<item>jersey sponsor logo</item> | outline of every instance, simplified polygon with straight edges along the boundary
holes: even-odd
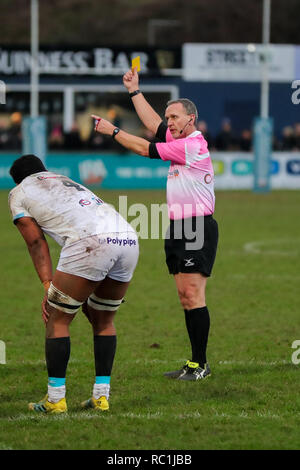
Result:
[[[92,204],[92,202],[93,200],[98,206],[104,204],[104,201],[101,199],[95,196],[91,197],[92,201],[86,199],[81,199],[79,202],[79,203],[82,207],[87,206]]]
[[[130,246],[138,244],[136,240],[128,239],[121,239],[117,237],[115,238],[107,237],[107,244],[112,244],[122,246],[126,246],[126,245]]]
[[[98,205],[100,205],[104,203],[105,202],[101,199],[97,197],[94,197],[93,195],[92,200]]]
[[[179,175],[179,171],[180,170],[176,169],[172,171],[169,171],[168,176],[169,178],[174,177],[180,176]]]
[[[79,204],[83,207],[91,204],[91,201],[83,199],[82,198],[79,202]]]
[[[193,258],[189,258],[191,259],[184,259],[185,262],[186,260],[185,266],[187,267],[196,265],[194,264],[196,263],[192,262]]]

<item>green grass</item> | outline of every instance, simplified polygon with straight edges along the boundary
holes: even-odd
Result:
[[[202,383],[184,383],[165,379],[162,372],[181,365],[189,356],[189,346],[183,316],[172,277],[167,274],[162,240],[140,240],[140,258],[132,284],[116,319],[118,346],[111,384],[110,412],[102,415],[80,411],[79,403],[91,395],[94,376],[92,334],[88,323],[82,314],[78,314],[71,326],[71,356],[67,377],[68,415],[55,417],[34,415],[27,411],[27,402],[41,399],[46,390],[47,376],[44,358],[44,327],[39,313],[43,291],[21,237],[11,222],[7,207],[7,192],[0,192],[1,300],[0,339],[6,342],[8,364],[0,365],[0,449],[60,449],[131,450],[254,449],[300,449],[300,427],[299,366],[292,364],[292,341],[300,339],[299,318],[300,243],[300,193],[295,191],[259,195],[248,192],[218,192],[215,216],[219,223],[220,241],[213,276],[208,282],[207,301],[211,315],[211,331],[208,348],[208,355],[213,375]],[[128,203],[161,203],[165,201],[165,191],[130,191]],[[100,196],[117,206],[119,195],[115,192],[103,191]],[[55,263],[60,250],[50,239],[50,247]]]

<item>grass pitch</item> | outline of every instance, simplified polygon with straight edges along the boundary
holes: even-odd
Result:
[[[164,378],[163,372],[179,366],[189,357],[189,346],[182,312],[173,281],[165,266],[162,240],[140,240],[140,258],[132,284],[116,318],[118,345],[111,383],[110,412],[101,415],[80,410],[79,403],[90,396],[94,378],[92,332],[86,319],[80,312],[71,325],[71,356],[67,376],[67,390],[68,414],[56,417],[35,415],[27,410],[27,403],[41,399],[46,392],[47,376],[44,358],[44,326],[41,319],[40,307],[43,291],[21,237],[11,222],[7,204],[7,192],[0,192],[1,297],[0,338],[6,345],[6,364],[0,364],[0,450],[9,449],[147,450],[256,449],[300,449],[300,433],[299,365],[292,363],[292,343],[300,337],[299,315],[300,253],[300,193],[295,191],[259,195],[248,192],[217,192],[216,217],[219,224],[220,237],[219,248],[212,278],[208,281],[207,302],[211,316],[211,331],[208,348],[208,357],[213,375],[203,382],[182,383]],[[165,203],[165,191],[130,191],[128,203]],[[115,192],[101,191],[101,197],[117,207],[119,195]],[[55,266],[60,248],[50,240],[50,247]]]

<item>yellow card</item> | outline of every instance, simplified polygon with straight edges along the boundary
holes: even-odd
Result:
[[[133,70],[136,66],[137,67],[137,71],[138,73],[141,69],[140,62],[140,56],[138,56],[132,59],[132,68]]]

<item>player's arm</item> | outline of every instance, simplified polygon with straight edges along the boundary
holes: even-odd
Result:
[[[147,129],[156,134],[158,128],[162,120],[161,118],[155,111],[147,101],[141,92],[131,97],[132,102],[139,117],[142,122]],[[127,89],[130,94],[138,90],[139,90],[139,79],[137,70],[134,67],[133,71],[131,68],[123,77],[123,84]]]
[[[47,290],[52,279],[52,264],[48,244],[43,232],[35,220],[29,217],[21,217],[14,222],[25,241],[30,255],[37,273],[46,290]]]

